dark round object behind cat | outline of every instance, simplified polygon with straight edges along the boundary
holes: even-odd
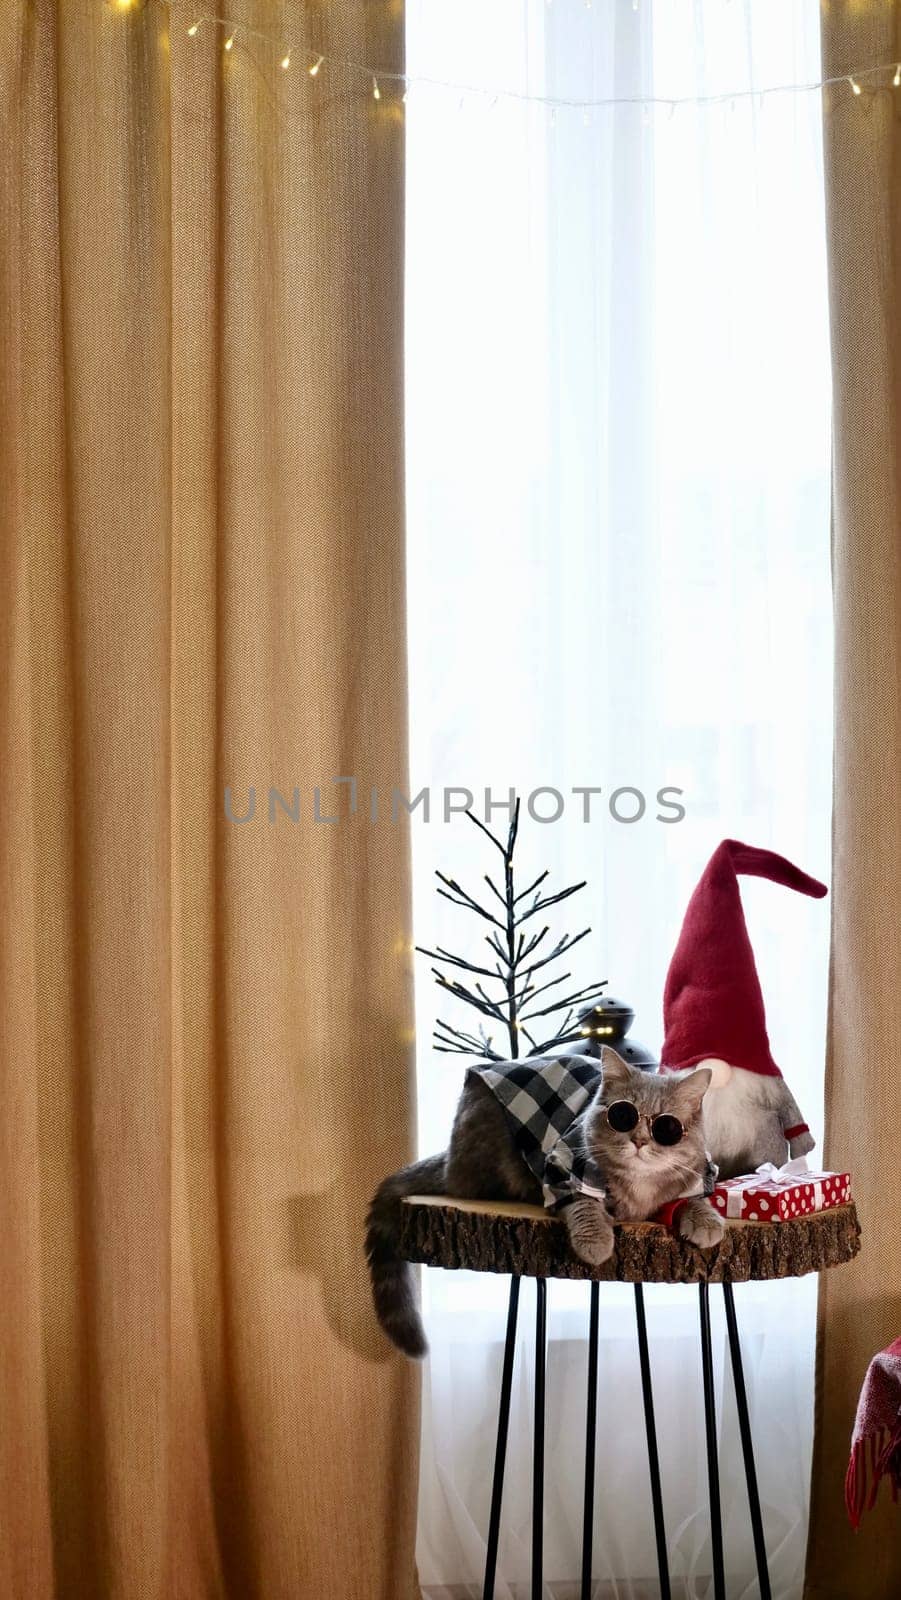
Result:
[[[579,1019],[579,1038],[563,1050],[560,1054],[576,1054],[600,1057],[602,1046],[609,1045],[631,1066],[642,1071],[655,1072],[658,1066],[657,1059],[646,1046],[625,1037],[634,1020],[634,1010],[626,1003],[612,997],[606,997],[581,1013]]]

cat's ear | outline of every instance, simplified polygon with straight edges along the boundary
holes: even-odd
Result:
[[[713,1075],[709,1066],[703,1066],[694,1070],[680,1081],[675,1092],[675,1098],[680,1108],[687,1117],[693,1117],[698,1113],[705,1095],[710,1087]]]
[[[625,1061],[609,1046],[604,1045],[601,1049],[600,1059],[603,1077],[603,1085],[605,1092],[608,1086],[625,1087],[629,1082],[631,1075],[631,1070]]]

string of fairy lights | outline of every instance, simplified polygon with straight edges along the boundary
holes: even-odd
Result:
[[[293,70],[316,83],[337,72],[355,78],[376,103],[386,98],[406,105],[415,91],[434,90],[457,96],[460,110],[468,101],[493,109],[503,103],[542,107],[554,123],[561,112],[580,113],[587,124],[593,113],[610,107],[637,106],[648,112],[661,107],[672,115],[679,106],[708,107],[754,102],[762,109],[767,98],[845,88],[855,99],[901,90],[901,61],[889,61],[814,80],[769,85],[696,96],[614,95],[587,98],[540,94],[505,87],[487,88],[480,84],[399,71],[324,50],[308,42],[280,37],[185,0],[157,0],[170,14],[170,31],[180,27],[189,40],[197,40],[202,31],[215,34],[225,57],[240,49],[263,52],[286,74]],[[144,0],[108,0],[114,10],[124,14],[140,10]],[[643,0],[632,0],[632,10],[638,11]],[[590,11],[594,0],[581,0]]]

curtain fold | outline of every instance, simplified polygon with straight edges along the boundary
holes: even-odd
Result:
[[[853,96],[843,82],[826,94],[824,130],[834,386],[833,549],[836,638],[836,700],[832,979],[826,1093],[827,1165],[850,1167],[863,1230],[863,1249],[857,1263],[824,1277],[820,1290],[817,1410],[806,1590],[807,1600],[889,1600],[901,1589],[901,1545],[897,1513],[886,1488],[856,1536],[849,1527],[843,1504],[843,1484],[858,1393],[871,1356],[901,1332],[901,1232],[896,1186],[901,1084],[897,1067],[897,1012],[901,967],[901,812],[897,803],[901,772],[901,455],[901,122],[890,69],[878,89]],[[900,59],[901,29],[894,7],[823,7],[824,75],[831,76]]]
[[[390,93],[376,103],[362,78],[338,67],[309,78],[302,46],[390,67],[402,59],[402,14],[389,0],[331,8],[243,3],[240,20],[296,47],[297,70],[281,71],[279,50],[245,32],[225,54],[223,31],[180,6],[21,2],[0,17],[2,429],[0,752],[6,799],[0,846],[4,923],[0,952],[0,1364],[5,1380],[0,1452],[0,1592],[11,1600],[344,1600],[412,1600],[417,1418],[415,1379],[373,1329],[361,1249],[363,1210],[376,1179],[409,1156],[412,1117],[407,836],[402,824],[372,820],[368,793],[406,782],[401,418],[402,118]]]

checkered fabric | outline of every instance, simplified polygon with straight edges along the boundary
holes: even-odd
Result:
[[[584,1115],[603,1076],[597,1059],[571,1056],[538,1058],[469,1069],[483,1079],[506,1112],[517,1147],[529,1167],[541,1183],[546,1207],[558,1208],[581,1193],[605,1199],[604,1178],[586,1151],[584,1137]]]

